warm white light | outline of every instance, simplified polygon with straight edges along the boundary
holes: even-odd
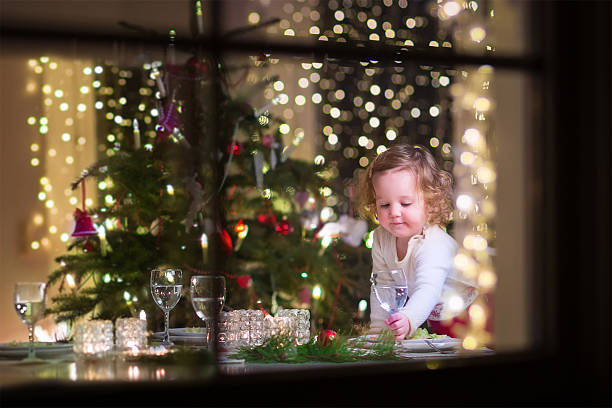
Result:
[[[461,7],[458,2],[452,1],[447,1],[443,6],[443,10],[445,14],[449,17],[453,17],[457,15],[461,11]]]
[[[73,289],[76,287],[76,283],[72,275],[70,274],[66,274],[65,276],[66,282],[69,288]]]
[[[322,294],[322,290],[321,286],[317,284],[318,285],[315,285],[312,291],[312,296],[313,298],[318,300],[321,296]]]
[[[468,128],[464,133],[463,138],[462,138],[464,142],[472,146],[475,146],[480,143],[482,136],[480,132],[477,129],[473,128]]]
[[[472,40],[472,41],[477,42],[479,43],[485,39],[486,35],[486,31],[481,27],[475,27],[470,30],[470,36]]]
[[[472,210],[473,208],[474,202],[471,196],[470,196],[466,194],[461,194],[457,197],[456,202],[457,208],[462,211],[463,211],[467,212]]]

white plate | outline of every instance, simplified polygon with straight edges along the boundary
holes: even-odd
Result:
[[[42,358],[51,358],[66,354],[71,353],[73,348],[72,344],[64,343],[42,343],[36,342],[34,349],[37,357]],[[25,358],[28,354],[28,343],[24,342],[20,342],[18,343],[0,343],[0,358]]]
[[[400,351],[405,352],[434,352],[438,351],[431,346],[423,339],[415,339],[413,340],[405,340],[401,341],[398,347]],[[449,350],[453,350],[459,348],[461,344],[461,339],[459,339],[448,337],[442,338],[430,339],[426,339],[439,349],[444,351]]]
[[[411,339],[409,340],[396,341],[396,346],[399,351],[406,352],[436,352],[435,349],[426,343],[425,339]],[[433,339],[426,339],[441,350],[453,350],[459,348],[461,344],[461,339],[453,338],[446,336]],[[366,348],[370,348],[377,342],[378,336],[374,334],[369,335],[365,335],[357,338],[349,339]]]

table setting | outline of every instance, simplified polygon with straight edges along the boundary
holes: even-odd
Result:
[[[417,338],[395,341],[388,330],[377,334],[339,333],[328,329],[312,335],[309,309],[281,309],[273,316],[258,309],[223,310],[226,295],[225,278],[221,276],[195,275],[190,277],[187,293],[195,314],[200,318],[205,327],[169,327],[169,315],[183,295],[183,271],[168,268],[151,271],[150,293],[155,303],[164,313],[163,331],[148,332],[146,320],[136,317],[118,318],[114,321],[101,319],[78,321],[73,325],[70,340],[46,343],[34,341],[33,326],[44,314],[46,289],[45,282],[18,283],[15,287],[14,296],[15,309],[28,330],[29,342],[0,343],[0,367],[4,368],[0,381],[5,383],[8,378],[57,378],[65,380],[167,380],[197,377],[208,378],[215,373],[230,375],[276,370],[308,368],[346,363],[351,364],[366,364],[373,361],[399,361],[453,358],[476,354],[462,349],[460,339],[434,335],[419,329]],[[376,288],[379,301],[390,310],[394,301],[397,308],[407,299],[395,288]],[[214,357],[210,350],[216,350]]]

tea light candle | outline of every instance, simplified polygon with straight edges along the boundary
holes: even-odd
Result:
[[[118,350],[123,351],[127,351],[135,354],[146,348],[147,342],[146,321],[138,318],[118,318],[115,325],[115,343]]]
[[[77,356],[84,357],[102,357],[112,350],[113,344],[113,325],[111,321],[107,320],[92,320],[90,321],[80,322],[75,325],[74,332],[74,351]]]

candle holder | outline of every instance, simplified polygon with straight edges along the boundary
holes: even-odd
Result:
[[[136,354],[142,350],[145,350],[147,345],[147,340],[146,321],[138,318],[117,318],[115,325],[115,346],[118,351],[128,352]]]
[[[286,336],[295,338],[297,326],[294,318],[290,316],[267,316],[264,322],[265,334],[265,338],[267,339],[274,336]]]
[[[223,338],[219,336],[219,343],[223,342],[228,350],[249,346],[259,346],[263,344],[265,339],[264,332],[264,313],[260,310],[250,310],[240,309],[228,312],[223,315],[223,320],[220,315],[219,321],[224,323],[218,327],[225,329]]]
[[[281,309],[277,314],[277,316],[282,317],[289,317],[295,321],[296,330],[295,333],[297,344],[307,344],[310,340],[310,311],[307,309]]]
[[[264,315],[263,311],[259,310],[248,310],[247,313],[249,321],[249,346],[261,346],[264,342]]]
[[[73,349],[75,354],[79,357],[90,358],[102,358],[112,351],[113,345],[113,323],[108,320],[92,320],[90,321],[80,322],[75,325],[74,332],[74,345]]]

